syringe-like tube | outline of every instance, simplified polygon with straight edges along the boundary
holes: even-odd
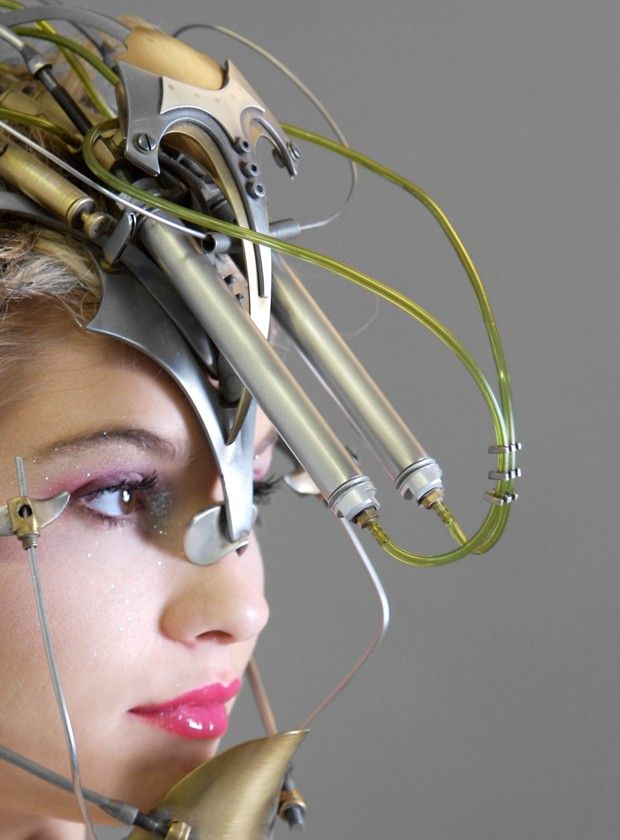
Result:
[[[290,336],[307,363],[331,393],[353,425],[367,442],[403,495],[408,491],[419,500],[429,492],[441,488],[439,467],[428,456],[420,443],[398,415],[383,393],[367,372],[288,264],[279,256],[275,256],[273,262],[273,309],[275,318]],[[421,482],[417,470],[410,469],[417,461],[426,475]]]
[[[259,403],[295,456],[310,474],[333,511],[351,521],[365,509],[378,507],[375,488],[367,477],[361,474],[357,466],[246,312],[229,292],[209,262],[188,237],[147,218],[140,227],[139,235],[143,244],[170,278],[179,293],[213,341],[225,355],[236,373]]]

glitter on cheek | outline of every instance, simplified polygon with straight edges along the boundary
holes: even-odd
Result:
[[[146,530],[150,533],[165,537],[168,533],[165,526],[170,516],[172,505],[172,493],[166,489],[161,491],[149,494],[146,501],[146,509],[148,520],[146,526]]]

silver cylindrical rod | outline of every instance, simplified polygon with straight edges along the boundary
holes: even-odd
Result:
[[[362,476],[357,466],[246,312],[233,297],[204,255],[199,252],[190,238],[147,218],[140,228],[140,239],[162,269],[170,278],[179,293],[214,342],[229,361],[235,372],[254,396],[295,456],[311,475],[326,500],[331,499],[330,505],[349,519],[373,503],[356,500],[350,504],[333,498],[335,492],[354,479],[358,485],[363,478],[362,495],[367,495],[369,481]],[[351,495],[358,493],[358,489],[351,489]]]
[[[310,367],[330,391],[353,425],[365,439],[390,476],[394,480],[415,461],[426,456],[426,452],[395,411],[383,393],[367,372],[288,264],[278,256],[274,259],[273,270],[272,303],[274,315],[279,323],[289,335]]]

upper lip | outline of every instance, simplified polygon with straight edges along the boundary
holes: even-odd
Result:
[[[204,706],[214,703],[224,703],[233,698],[240,688],[241,684],[240,679],[233,679],[229,684],[213,683],[191,690],[176,697],[161,703],[144,705],[133,707],[130,711],[135,713],[150,714],[155,714],[168,711],[183,706]]]

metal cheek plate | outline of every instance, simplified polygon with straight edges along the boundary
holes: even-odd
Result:
[[[228,538],[226,526],[226,518],[224,505],[220,503],[212,506],[195,515],[190,522],[186,530],[183,543],[185,554],[188,560],[198,565],[210,565],[216,563],[228,554],[237,551],[241,551],[248,547],[249,539],[249,532],[241,534],[240,538],[232,543]],[[252,507],[252,527],[255,523],[258,513],[257,506]]]

